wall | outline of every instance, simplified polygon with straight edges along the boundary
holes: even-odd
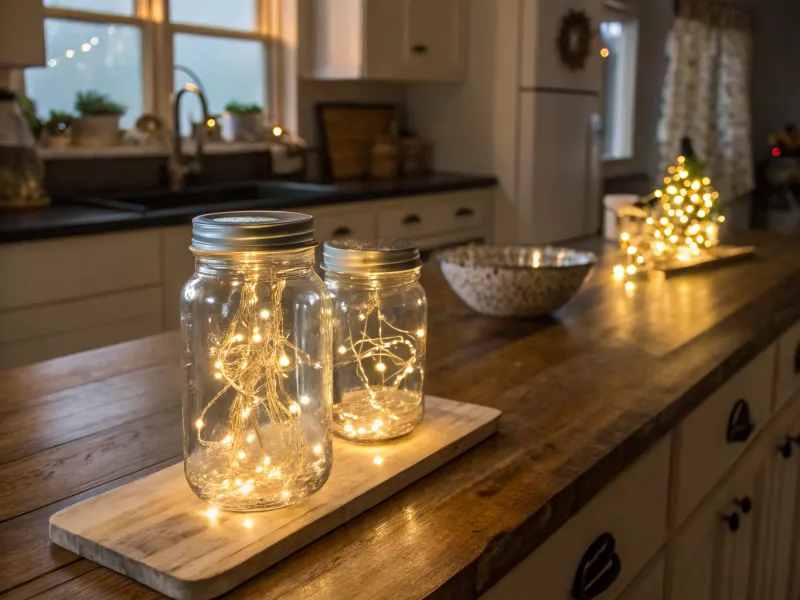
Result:
[[[800,3],[795,0],[737,0],[738,4],[751,11],[754,21],[752,92],[754,153],[756,160],[764,158],[768,153],[767,137],[790,122],[800,126],[800,39]]]
[[[398,105],[403,111],[405,106],[405,84],[379,82],[313,81],[300,79],[298,83],[298,130],[301,136],[311,145],[316,144],[315,103],[320,102],[390,103]]]
[[[661,94],[667,62],[665,49],[667,34],[674,20],[673,0],[640,0],[638,41],[639,41],[635,103],[634,158],[627,164],[622,172],[630,174],[645,174],[649,181],[654,181],[660,176],[658,172],[659,154],[656,136],[661,104]],[[620,170],[615,173],[610,169],[605,169],[610,174],[617,174]]]

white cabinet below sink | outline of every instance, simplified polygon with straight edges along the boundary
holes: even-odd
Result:
[[[179,291],[194,271],[194,260],[189,248],[191,241],[191,224],[6,244],[0,253],[0,271],[3,275],[3,284],[0,288],[0,370],[158,333],[179,327]],[[494,189],[473,190],[305,207],[298,211],[314,215],[316,234],[321,243],[330,239],[393,237],[412,239],[424,249],[489,237],[492,230],[491,216]],[[424,225],[418,228],[401,225],[409,215],[417,215]]]

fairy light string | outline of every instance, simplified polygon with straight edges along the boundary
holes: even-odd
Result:
[[[697,175],[684,156],[678,156],[677,165],[669,167],[661,188],[655,190],[647,199],[652,203],[643,224],[634,231],[622,230],[619,236],[620,246],[624,254],[624,261],[613,268],[614,279],[629,283],[660,259],[673,258],[683,262],[690,262],[718,244],[718,224],[724,222],[724,216],[720,215],[719,195],[712,186],[710,178]]]
[[[349,402],[344,402],[334,407],[334,416],[346,436],[356,439],[379,439],[393,437],[393,424],[403,419],[397,411],[403,404],[404,392],[400,389],[405,379],[417,372],[423,376],[425,345],[425,330],[422,324],[411,330],[402,329],[389,321],[382,306],[382,292],[377,281],[373,281],[367,300],[357,313],[347,319],[347,337],[336,350],[336,367],[353,364],[370,409],[367,419],[362,411],[352,409]],[[416,406],[420,399],[409,396],[406,400]],[[416,300],[421,307],[422,299]]]
[[[203,482],[205,496],[223,503],[230,498],[275,496],[277,502],[303,493],[303,481],[298,479],[310,467],[321,471],[325,459],[321,445],[309,446],[301,421],[303,412],[311,400],[306,396],[293,394],[286,387],[298,368],[331,369],[328,353],[323,352],[320,361],[316,361],[290,341],[291,330],[287,331],[280,305],[287,280],[269,273],[258,274],[257,269],[239,286],[236,281],[229,306],[236,304],[235,295],[239,297],[236,311],[223,335],[211,339],[210,358],[215,379],[220,382],[220,389],[205,406],[194,424],[200,444],[206,448],[206,461],[215,465]],[[219,420],[219,411],[227,412],[226,427],[207,431],[206,422]],[[323,318],[330,319],[330,307],[322,309]],[[213,419],[206,419],[210,410],[216,413]],[[259,298],[261,291],[267,297]]]

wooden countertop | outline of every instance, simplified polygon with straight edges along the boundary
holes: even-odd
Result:
[[[470,598],[486,590],[745,363],[800,317],[800,238],[754,235],[743,240],[757,245],[757,260],[663,280],[642,281],[631,294],[609,279],[613,256],[602,258],[578,296],[552,319],[528,321],[490,319],[473,313],[450,291],[437,269],[429,268],[422,278],[430,300],[428,393],[503,409],[499,433],[466,454],[233,591],[231,597],[261,599],[363,599]],[[47,518],[62,507],[175,463],[181,458],[180,393],[177,334],[171,333],[0,373],[0,592],[9,591],[8,598],[27,598],[41,593],[54,598],[152,598],[157,593],[50,544]]]

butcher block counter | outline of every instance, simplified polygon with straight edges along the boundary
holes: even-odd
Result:
[[[755,260],[667,279],[640,280],[632,291],[610,278],[614,255],[603,255],[578,296],[553,317],[540,320],[497,320],[473,313],[452,293],[435,265],[425,266],[422,281],[429,298],[427,393],[503,410],[498,432],[478,446],[229,593],[231,598],[274,599],[565,598],[622,598],[626,600],[680,598],[797,598],[798,528],[795,519],[800,468],[800,353],[800,239],[753,234],[743,240],[758,247]],[[48,520],[58,510],[182,460],[178,333],[172,332],[0,373],[0,590],[9,598],[154,598],[156,592],[49,543]]]

